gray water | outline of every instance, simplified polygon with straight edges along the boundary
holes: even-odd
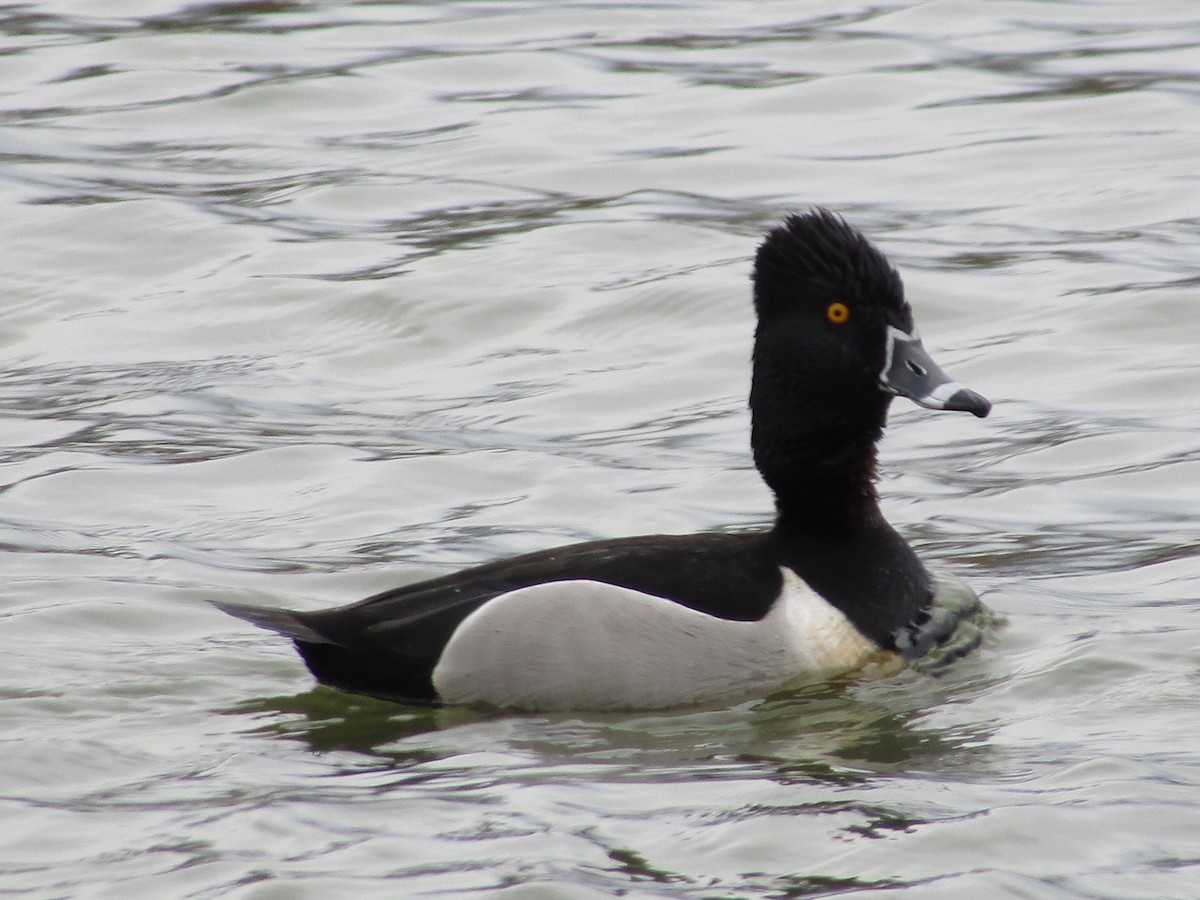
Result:
[[[0,7],[0,486],[0,892],[45,897],[557,897],[786,898],[907,891],[916,897],[1200,897],[1199,530],[1200,17],[1193,2],[776,2],[172,3],[131,1]],[[884,511],[931,565],[962,575],[1009,621],[981,652],[938,680],[916,674],[843,682],[731,708],[658,715],[502,715],[406,708],[317,688],[287,644],[211,610],[213,597],[319,609],[485,559],[584,538],[762,525],[771,504],[748,459],[749,260],[764,228],[813,203],[842,211],[900,266],[926,343],[949,372],[996,402],[991,419],[931,413],[897,401],[882,449]]]

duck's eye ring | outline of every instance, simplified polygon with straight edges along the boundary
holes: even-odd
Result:
[[[827,307],[826,314],[829,322],[839,325],[847,322],[850,316],[850,310],[848,306],[841,302],[834,302]]]

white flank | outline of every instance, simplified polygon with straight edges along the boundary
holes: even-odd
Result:
[[[515,590],[491,600],[465,619],[448,643],[433,673],[433,684],[443,701],[458,704],[483,703],[504,707],[538,710],[662,709],[753,696],[799,681],[819,679],[861,667],[883,652],[853,627],[847,618],[788,569],[783,569],[783,591],[762,621],[737,622],[714,617],[642,592],[591,581],[562,581]]]

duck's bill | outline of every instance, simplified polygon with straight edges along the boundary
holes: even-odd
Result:
[[[881,385],[892,393],[907,397],[922,406],[933,409],[968,411],[979,417],[987,416],[992,406],[987,399],[950,378],[931,358],[915,333],[908,333],[889,326],[886,361],[880,376]]]

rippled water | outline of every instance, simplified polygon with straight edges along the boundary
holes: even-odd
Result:
[[[1195,614],[1200,460],[1197,160],[1200,156],[1200,28],[1191,2],[682,3],[165,3],[34,3],[0,8],[0,235],[5,283],[0,311],[0,634],[0,892],[69,897],[630,896],[718,898],[829,895],[1183,897],[1200,884],[1200,655]],[[885,511],[930,562],[967,577],[1010,622],[984,651],[938,680],[916,675],[838,684],[736,708],[651,716],[502,716],[409,709],[315,688],[290,647],[208,608],[207,597],[319,608],[485,558],[581,538],[762,524],[771,505],[748,456],[749,260],[762,229],[814,202],[843,211],[901,266],[926,342],[950,371],[997,403],[992,419],[937,415],[897,403],[883,450]]]

